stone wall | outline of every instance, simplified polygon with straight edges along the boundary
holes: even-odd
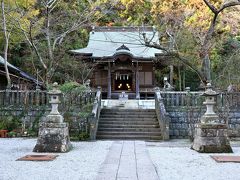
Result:
[[[190,108],[184,107],[168,107],[166,108],[170,118],[169,127],[169,132],[170,138],[174,139],[175,138],[188,138],[190,137],[195,124],[199,122],[200,122],[200,117],[204,114],[205,110],[205,108],[201,107]],[[227,120],[227,115],[228,115],[227,111],[216,110],[222,122],[228,121],[228,125],[229,129],[228,131],[229,137],[240,137],[240,107],[234,107],[230,109],[228,118]]]
[[[228,123],[229,127],[228,134],[230,137],[240,137],[240,106],[237,108],[231,109],[230,113],[229,114],[229,125]]]
[[[22,123],[25,128],[31,128],[36,125],[38,125],[39,120],[45,117],[45,113],[50,112],[50,109],[41,107],[43,108],[26,108],[28,109],[20,108],[1,108],[0,111],[0,120],[3,120],[4,118],[13,117],[19,119]]]
[[[41,109],[33,108],[29,109],[17,108],[0,108],[0,121],[5,119],[6,118],[14,118],[20,120],[22,128],[26,130],[31,130],[33,134],[31,135],[35,135],[37,134],[34,134],[38,132],[39,122],[41,121],[45,121],[46,117],[49,113],[50,112],[50,108],[48,107],[44,108],[42,107]],[[88,120],[87,118],[79,118],[79,116],[75,113],[66,113],[62,114],[64,117],[64,122],[67,122],[69,125],[69,129],[70,133],[77,133],[75,132],[81,133],[88,133],[89,129]]]

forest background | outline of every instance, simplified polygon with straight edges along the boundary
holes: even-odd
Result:
[[[69,54],[69,50],[82,48],[87,45],[89,32],[93,26],[154,26],[160,34],[160,44],[153,44],[146,39],[145,45],[151,47],[155,47],[162,50],[167,54],[171,55],[179,64],[185,66],[184,70],[186,85],[193,89],[199,86],[200,80],[204,83],[210,81],[216,86],[222,89],[226,89],[230,85],[234,85],[236,89],[240,89],[240,4],[240,0],[138,0],[1,0],[1,10],[0,21],[1,25],[0,40],[0,55],[12,64],[31,74],[40,79],[47,84],[56,81],[62,83],[72,81],[83,83],[88,79],[94,66],[90,63],[77,60]],[[156,69],[155,74],[159,83],[169,71],[168,67],[160,71]],[[179,80],[176,72],[174,80],[177,85]]]

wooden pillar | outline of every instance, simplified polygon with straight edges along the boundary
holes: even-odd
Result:
[[[109,61],[108,64],[108,91],[107,98],[110,99],[111,99],[111,65]]]
[[[170,75],[169,79],[170,81],[170,85],[173,86],[173,79],[174,73],[174,69],[173,65],[168,66],[170,67]]]
[[[139,71],[138,62],[137,60],[136,69],[136,99],[140,99],[139,85]]]

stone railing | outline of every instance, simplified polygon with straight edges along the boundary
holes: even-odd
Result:
[[[32,128],[37,126],[39,120],[44,120],[46,113],[50,111],[49,100],[49,96],[47,91],[37,90],[28,90],[24,91],[14,90],[2,90],[0,93],[0,120],[6,117],[11,116],[16,117],[20,119],[24,128],[28,128],[32,129]],[[59,110],[69,124],[71,124],[71,130],[77,130],[82,132],[89,133],[89,123],[87,118],[79,118],[78,112],[79,114],[82,110],[82,107],[87,104],[92,104],[94,100],[95,96],[95,92],[91,91],[89,92],[84,92],[80,94],[72,94],[70,93],[61,95],[60,99],[61,103],[59,106]]]
[[[204,92],[181,91],[183,92],[162,91],[160,92],[162,101],[168,114],[170,119],[169,122],[169,134],[170,138],[187,138],[192,136],[193,134],[195,124],[199,122],[200,118],[206,110],[206,108],[203,104],[204,98],[205,97],[201,96]],[[232,137],[240,137],[240,96],[240,92],[219,92],[219,94],[216,98],[216,105],[215,110],[219,116],[221,121],[228,124],[229,130],[229,135]]]
[[[47,91],[35,90],[28,90],[24,91],[14,90],[1,90],[0,93],[0,106],[6,107],[11,106],[17,107],[28,106],[28,107],[39,106],[48,104],[48,98]]]
[[[161,96],[166,107],[180,107],[189,106],[196,107],[203,106],[203,103],[204,99],[201,95],[204,93],[200,91],[178,91],[180,92],[174,91],[161,91]],[[219,92],[219,97],[218,95],[216,101],[217,103],[217,107],[219,108],[224,107],[227,105],[226,104],[231,107],[240,104],[240,92],[230,92],[232,93],[224,92]]]
[[[160,93],[160,89],[158,88],[156,88],[155,91],[155,108],[157,116],[157,117],[160,127],[162,135],[162,139],[164,140],[168,140],[169,138],[169,118],[167,113],[165,107],[163,100]]]
[[[217,96],[217,100],[216,100],[218,108],[222,108],[226,107],[226,105],[230,107],[234,107],[232,108],[239,106],[240,104],[240,92],[222,92]]]
[[[197,92],[183,91],[179,92],[175,91],[161,91],[161,95],[163,99],[164,105],[167,107],[182,106],[202,106],[202,103],[204,99],[201,95],[204,92]]]
[[[38,90],[28,90],[24,91],[12,90],[4,90],[0,91],[0,107],[8,108],[9,107],[14,107],[18,108],[29,107],[33,108],[38,107],[45,106],[49,106],[49,96],[46,91]],[[60,110],[70,105],[82,106],[84,104],[90,103],[94,101],[95,92],[84,92],[81,94],[70,94],[72,93],[67,94],[63,94],[63,96],[61,96],[61,103]]]
[[[90,125],[90,139],[92,140],[96,140],[96,135],[98,127],[98,123],[101,110],[101,102],[102,96],[101,89],[102,88],[98,87],[96,94],[95,100],[94,101],[92,113],[90,117],[88,118]]]

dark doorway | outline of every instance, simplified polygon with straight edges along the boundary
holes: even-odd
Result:
[[[132,81],[133,83],[132,78],[132,74],[124,74],[116,73],[115,76],[115,90],[118,91],[131,91],[133,90]]]

